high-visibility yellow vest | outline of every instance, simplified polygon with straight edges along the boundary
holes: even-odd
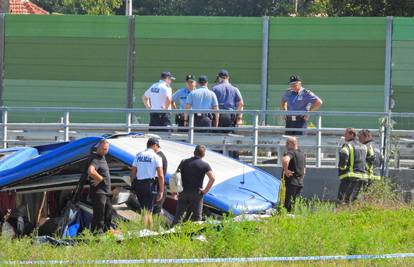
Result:
[[[354,178],[366,180],[368,179],[366,172],[366,167],[367,147],[363,144],[362,144],[355,140],[351,140],[342,146],[340,153],[340,157],[338,169],[339,171],[339,179],[350,178]]]

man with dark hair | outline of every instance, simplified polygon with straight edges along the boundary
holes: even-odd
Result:
[[[172,107],[176,109],[178,101],[179,101],[179,109],[184,110],[186,105],[188,95],[196,88],[196,79],[194,75],[192,74],[188,74],[185,79],[186,85],[185,87],[178,90],[172,95]],[[184,113],[180,114],[176,114],[176,118],[175,121],[178,126],[184,126]]]
[[[88,174],[91,179],[90,196],[92,201],[93,215],[91,229],[92,232],[103,232],[109,230],[112,222],[112,208],[111,199],[112,195],[111,190],[111,184],[109,168],[105,156],[109,150],[109,142],[103,138],[98,145],[96,154],[93,154],[93,158],[88,168]]]
[[[353,201],[356,200],[366,178],[366,169],[365,169],[367,154],[367,147],[356,140],[356,130],[353,128],[347,128],[345,131],[344,136],[346,143],[342,147],[339,153],[338,173],[339,171],[340,184],[338,192],[338,201],[342,204],[348,204]]]
[[[212,90],[215,94],[217,98],[220,110],[227,110],[242,111],[244,106],[244,102],[241,94],[238,88],[232,85],[229,80],[230,79],[228,71],[223,69],[224,70],[220,70],[217,76],[218,84],[213,87]],[[220,114],[220,118],[219,127],[232,127],[240,125],[242,121],[242,113],[236,114],[224,113],[226,114]]]
[[[306,161],[305,156],[302,151],[299,150],[297,138],[293,137],[289,137],[286,143],[287,151],[283,157],[282,162],[284,180],[285,178],[286,192],[284,206],[289,213],[292,209],[292,204],[300,194],[304,185],[304,178],[306,171]]]
[[[144,95],[142,96],[142,100],[146,108],[152,110],[171,110],[172,95],[172,91],[171,87],[172,81],[176,79],[169,71],[161,72],[160,80],[152,85],[149,89],[145,91]],[[150,121],[149,126],[171,126],[170,114],[168,113],[150,112]]]
[[[380,169],[383,163],[383,156],[380,149],[379,145],[374,141],[372,134],[368,129],[364,129],[359,131],[358,135],[359,141],[367,147],[367,159],[366,168],[368,183],[369,184],[376,180],[381,180]]]
[[[144,214],[144,224],[148,227],[152,227],[152,215],[155,202],[161,202],[164,192],[164,178],[162,160],[156,153],[159,146],[159,140],[155,138],[149,138],[147,142],[147,149],[137,154],[132,166],[130,177],[132,186],[136,194]]]
[[[302,87],[301,78],[297,75],[292,75],[289,80],[289,89],[283,94],[280,105],[280,110],[295,111],[317,111],[322,104],[322,100],[312,92]],[[286,128],[307,128],[307,124],[309,117],[308,115],[300,115],[298,116],[286,116]],[[303,135],[303,131],[286,131],[286,135]]]
[[[202,221],[203,202],[203,198],[209,191],[213,185],[215,180],[215,176],[209,164],[201,159],[204,158],[206,151],[206,147],[203,145],[197,145],[194,151],[194,157],[189,158],[182,161],[181,162],[177,170],[181,172],[183,191],[179,193],[176,214],[173,224],[177,224],[179,222],[188,220],[197,221]],[[207,185],[203,190],[203,182],[206,174],[209,180]]]
[[[215,122],[214,126],[218,128],[219,122],[218,103],[216,95],[212,91],[208,89],[208,79],[206,75],[201,75],[198,80],[199,87],[193,91],[188,95],[186,105],[186,109],[194,109],[211,110],[215,110]],[[195,113],[194,116],[194,126],[199,127],[212,127],[212,113]],[[185,126],[188,126],[189,115],[186,112],[185,117]]]

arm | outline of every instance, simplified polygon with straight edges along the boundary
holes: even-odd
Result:
[[[167,96],[166,99],[165,103],[163,107],[165,109],[169,109],[170,105],[172,105],[172,101],[171,96]]]
[[[287,101],[284,99],[282,99],[280,103],[280,110],[287,111]]]
[[[291,159],[292,158],[288,155],[284,155],[286,156],[283,156],[282,161],[283,171],[286,177],[290,177],[295,173],[293,172],[288,169],[289,163]]]
[[[239,113],[238,115],[237,113],[236,122],[236,126],[242,124],[243,120],[243,113]],[[237,103],[237,111],[243,111],[244,109],[244,101],[242,100]]]
[[[131,186],[134,180],[135,178],[136,180],[137,168],[138,167],[133,166],[131,169],[130,176],[130,178]]]
[[[218,127],[219,123],[220,114],[219,112],[215,112],[215,127]],[[214,106],[213,109],[214,110],[219,111],[219,107],[218,106]]]
[[[309,111],[315,111],[319,110],[320,106],[321,108],[322,103],[323,103],[321,99],[317,98],[319,99],[316,99],[314,103],[311,106]]]
[[[159,190],[156,201],[158,202],[161,201],[162,197],[164,193],[164,178],[163,171],[162,167],[158,167],[156,168],[157,174],[158,183],[159,187]]]
[[[344,145],[341,149],[339,153],[339,159],[338,168],[341,170],[345,170],[347,168],[349,157],[349,153],[347,145]]]
[[[215,176],[213,172],[208,170],[207,175],[209,179],[208,183],[205,189],[200,189],[200,191],[203,195],[207,194],[213,185],[215,180]]]
[[[97,172],[95,166],[91,165],[90,165],[88,169],[88,174],[92,179],[92,184],[93,186],[97,186],[99,183],[103,181],[103,177]]]
[[[150,98],[144,95],[143,94],[142,99],[143,103],[147,109],[151,109],[151,107]]]
[[[189,124],[189,115],[186,111],[184,114],[184,126],[188,126]],[[185,109],[187,110],[191,109],[191,105],[190,104],[186,104]]]

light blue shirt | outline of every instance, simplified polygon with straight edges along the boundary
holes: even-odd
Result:
[[[185,109],[186,101],[187,103],[187,98],[190,93],[189,89],[185,87],[178,90],[173,94],[172,99],[175,102],[177,102],[179,99],[180,101],[179,109]]]
[[[309,110],[309,106],[316,102],[314,101],[320,100],[320,98],[310,91],[302,87],[299,91],[298,93],[297,93],[290,89],[287,90],[282,97],[282,100],[287,102],[287,110],[292,111],[305,111]]]
[[[207,109],[205,110],[212,109],[218,106],[218,103],[216,95],[210,90],[206,87],[200,87],[194,90],[188,95],[186,104],[190,105],[192,109]]]

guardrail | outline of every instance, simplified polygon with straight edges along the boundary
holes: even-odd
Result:
[[[2,114],[2,121],[0,124],[2,131],[2,141],[3,147],[7,147],[8,143],[12,141],[8,139],[8,135],[9,127],[19,127],[23,129],[47,127],[63,131],[63,141],[69,141],[70,129],[95,129],[100,128],[105,129],[124,130],[129,133],[132,129],[140,131],[151,130],[167,130],[171,131],[182,130],[188,131],[188,136],[187,141],[192,144],[194,143],[194,137],[197,130],[207,130],[213,132],[226,130],[231,131],[250,131],[253,138],[252,150],[253,164],[257,164],[258,156],[258,148],[267,146],[263,144],[259,144],[259,133],[283,133],[287,129],[283,126],[267,125],[261,125],[259,122],[261,116],[287,116],[308,115],[316,118],[316,127],[304,129],[300,128],[292,128],[288,130],[294,130],[301,131],[310,135],[315,135],[316,146],[314,145],[316,158],[315,163],[315,167],[321,167],[322,143],[322,134],[328,132],[342,134],[345,128],[326,128],[322,127],[323,117],[347,116],[358,117],[367,117],[384,118],[385,124],[377,129],[372,129],[372,131],[379,133],[381,137],[381,146],[386,148],[384,150],[387,160],[390,152],[390,145],[391,131],[401,133],[414,133],[412,130],[392,130],[392,119],[396,117],[409,118],[414,118],[414,113],[368,112],[345,112],[323,111],[312,112],[300,111],[279,111],[245,110],[239,113],[251,116],[251,124],[243,125],[240,127],[194,127],[194,114],[199,113],[212,113],[212,110],[169,110],[168,113],[174,114],[187,112],[189,115],[189,123],[188,127],[180,127],[175,125],[170,127],[160,126],[148,126],[148,124],[133,123],[133,115],[142,113],[149,114],[150,110],[144,109],[102,108],[82,108],[72,107],[68,108],[50,107],[0,107],[0,111]],[[13,123],[8,121],[10,112],[23,112],[62,113],[62,121],[57,123]],[[71,113],[116,113],[125,114],[125,121],[121,123],[73,123],[70,121]],[[220,114],[229,113],[234,113],[236,111],[220,110]],[[156,112],[165,113],[165,110],[151,110],[151,112]]]

